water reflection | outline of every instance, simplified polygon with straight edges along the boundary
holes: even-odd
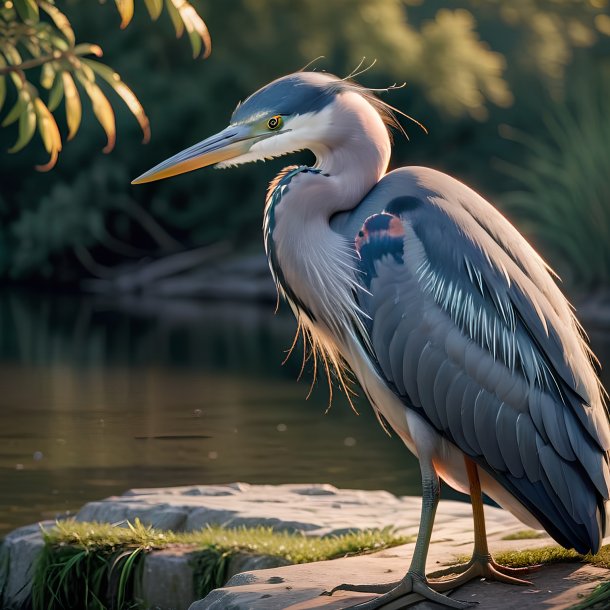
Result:
[[[389,439],[381,430],[364,402],[357,417],[339,395],[327,416],[328,389],[321,383],[306,402],[310,375],[298,384],[299,356],[280,366],[295,329],[291,316],[273,316],[273,307],[212,303],[99,299],[90,297],[8,294],[0,299],[0,502],[0,531],[76,509],[87,500],[100,498],[135,487],[242,481],[264,483],[323,481],[346,487],[386,488],[397,493],[416,493],[419,487],[417,464],[396,439]]]
[[[298,384],[299,355],[280,366],[295,329],[291,315],[273,315],[273,307],[218,303],[108,299],[78,296],[46,296],[14,293],[0,298],[0,535],[17,526],[77,509],[82,503],[138,487],[247,481],[252,483],[327,482],[343,487],[384,488],[398,494],[419,493],[418,464],[396,438],[387,438],[364,401],[356,401],[361,415],[356,416],[339,394],[327,416],[328,389],[321,383],[306,402],[310,374]],[[603,363],[610,352],[610,334],[604,329],[591,329],[593,345]]]

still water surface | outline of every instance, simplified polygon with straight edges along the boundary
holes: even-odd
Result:
[[[20,525],[72,512],[86,502],[122,492],[130,488],[244,481],[253,483],[328,482],[338,486],[388,490],[398,494],[419,494],[418,463],[396,438],[390,438],[381,430],[365,400],[356,400],[360,415],[355,415],[339,393],[327,414],[328,388],[320,382],[306,401],[311,374],[308,367],[299,383],[300,353],[281,366],[295,329],[291,315],[273,315],[273,306],[67,296],[44,296],[24,293],[0,296],[0,535]],[[610,361],[610,333],[592,332],[593,345],[601,359]]]

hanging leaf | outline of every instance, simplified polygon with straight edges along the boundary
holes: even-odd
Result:
[[[59,105],[64,95],[64,89],[62,75],[56,73],[54,83],[49,94],[47,106],[51,112],[55,111]]]
[[[0,73],[0,111],[4,104],[6,97],[6,77]],[[0,68],[6,67],[6,62],[3,56],[0,53]]]
[[[177,39],[181,37],[184,31],[184,24],[180,15],[177,9],[172,0],[166,0],[166,6],[175,30]]]
[[[74,32],[68,19],[55,5],[45,0],[38,0],[38,4],[49,16],[57,28],[63,35],[72,47],[75,43],[75,37]]]
[[[30,22],[37,23],[39,19],[39,15],[38,4],[35,0],[14,0],[13,4],[20,18],[25,22]]]
[[[91,100],[94,113],[98,121],[106,133],[107,139],[107,145],[103,148],[103,152],[108,153],[113,149],[116,141],[116,129],[114,113],[110,104],[102,91],[96,83],[89,79],[81,72],[77,72],[76,76],[85,89],[87,94]]]
[[[45,149],[50,156],[49,161],[43,165],[37,165],[36,169],[40,171],[47,171],[53,168],[56,164],[59,153],[62,148],[61,138],[57,124],[52,114],[40,98],[36,98],[34,101],[35,110],[38,123],[38,127]]]
[[[52,87],[55,79],[55,70],[51,62],[48,62],[42,65],[40,80],[40,83],[42,87],[48,90]]]
[[[20,53],[14,45],[10,43],[8,39],[4,39],[2,42],[2,48],[4,55],[6,59],[10,65],[16,66],[22,63],[22,59]]]
[[[145,0],[146,6],[152,20],[157,20],[162,12],[163,6],[163,0]]]
[[[16,102],[3,121],[1,125],[3,127],[10,125],[19,119],[20,115],[24,112],[27,102],[27,94],[22,90],[20,90]]]
[[[80,43],[73,48],[73,53],[78,56],[91,54],[99,57],[103,57],[103,52],[100,46],[95,44],[87,43]]]
[[[203,58],[209,56],[211,49],[211,41],[207,27],[192,5],[185,0],[168,0],[168,10],[170,4],[174,7],[188,34],[193,51],[193,57],[196,58],[201,54],[202,45],[204,49]],[[183,30],[178,33],[178,28],[176,28],[177,35],[180,36]],[[172,19],[176,27],[175,15]],[[170,10],[170,16],[172,15]]]
[[[19,116],[19,125],[18,138],[16,142],[12,147],[8,149],[8,153],[16,153],[27,145],[32,138],[35,132],[37,119],[34,104],[30,95],[24,91],[24,98],[25,100],[21,114]]]
[[[67,138],[69,141],[75,136],[80,126],[82,115],[82,106],[79,94],[77,88],[71,75],[67,72],[62,72],[62,80],[65,97],[66,118],[69,132]]]
[[[121,80],[120,75],[108,66],[94,60],[86,59],[81,60],[88,65],[93,71],[106,81],[123,100],[140,125],[143,133],[143,143],[148,143],[150,140],[150,123],[142,105],[132,90]]]
[[[116,5],[119,12],[122,20],[120,26],[123,30],[129,24],[133,17],[134,11],[134,4],[133,0],[115,0]]]

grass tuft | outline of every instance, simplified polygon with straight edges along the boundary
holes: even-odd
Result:
[[[142,524],[139,520],[125,527],[104,523],[85,523],[68,520],[59,522],[51,529],[43,531],[45,546],[36,563],[32,588],[32,610],[68,610],[85,607],[92,610],[125,610],[138,607],[140,602],[135,594],[143,557],[152,550],[165,548],[171,545],[186,545],[192,548],[196,592],[202,596],[225,583],[231,558],[239,552],[279,557],[291,564],[319,561],[376,551],[413,541],[413,537],[398,536],[392,529],[357,531],[338,536],[314,537],[291,533],[274,531],[269,527],[239,528],[225,528],[213,526],[194,532],[161,531]]]

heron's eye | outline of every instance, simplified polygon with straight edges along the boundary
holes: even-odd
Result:
[[[282,127],[283,121],[282,117],[279,115],[275,115],[269,119],[267,123],[267,127],[271,130],[276,130]]]

